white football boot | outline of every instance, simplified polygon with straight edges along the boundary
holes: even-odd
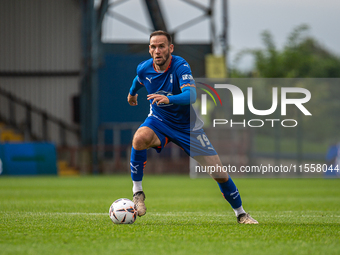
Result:
[[[238,223],[243,224],[259,224],[257,220],[253,219],[248,213],[243,213],[241,214],[237,217],[237,219]]]
[[[133,201],[136,207],[138,214],[139,218],[140,217],[146,214],[146,207],[144,202],[145,200],[145,193],[142,191],[138,191],[140,192],[136,192],[133,196]]]

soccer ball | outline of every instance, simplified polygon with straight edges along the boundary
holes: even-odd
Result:
[[[130,200],[125,198],[121,198],[113,202],[109,210],[109,215],[114,224],[131,224],[135,222],[137,215],[137,210],[134,203]]]

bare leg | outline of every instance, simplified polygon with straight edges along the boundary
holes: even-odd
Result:
[[[197,156],[193,158],[200,164],[200,165],[208,167],[209,166],[215,166],[217,165],[221,167],[222,168],[223,166],[220,159],[218,155],[215,155],[211,156]],[[209,172],[210,176],[217,182],[220,183],[224,183],[228,181],[229,177],[228,173],[223,171],[217,172],[217,171],[212,173]]]
[[[227,172],[219,171],[209,172],[210,176],[217,182],[224,197],[229,203],[232,207],[235,213],[238,222],[244,224],[258,224],[258,222],[251,217],[251,216],[244,211],[242,204],[241,198],[237,188],[232,180],[229,176]],[[205,167],[212,166],[219,166],[223,168],[221,161],[218,155],[211,156],[198,156],[193,158],[198,161],[198,163]]]
[[[148,127],[144,126],[139,128],[134,135],[134,137],[132,142],[132,146],[137,150],[143,150],[152,147],[160,146],[161,144],[161,142],[158,137],[153,130]]]

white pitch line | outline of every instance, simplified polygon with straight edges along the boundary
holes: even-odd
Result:
[[[280,214],[277,213],[277,210],[274,214],[273,211],[251,211],[252,215],[270,217],[276,218],[279,217],[287,217],[291,214],[299,215],[301,217],[317,218],[320,217],[340,217],[340,215],[328,215],[329,212],[319,211],[280,211]],[[159,217],[177,217],[184,216],[207,217],[230,217],[235,215],[231,213],[221,214],[208,213],[194,212],[175,212],[171,213],[171,212],[164,213],[148,212],[147,215]],[[79,215],[108,216],[108,213],[97,213],[75,212],[16,212],[22,214],[42,216],[47,215]],[[0,212],[0,213],[5,214],[9,214],[13,215],[13,213],[5,212]],[[315,215],[305,215],[307,214],[317,214]],[[319,215],[323,213],[325,215]]]
[[[50,215],[95,215],[93,216],[100,215],[108,215],[108,213],[91,213],[73,212],[17,212],[19,214],[37,215],[39,216]],[[13,212],[9,213],[10,212],[0,212],[0,213],[7,214],[14,214]]]

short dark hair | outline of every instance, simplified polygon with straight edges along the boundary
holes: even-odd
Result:
[[[150,34],[150,39],[149,37],[150,41],[152,37],[155,36],[162,35],[166,36],[170,46],[171,43],[172,45],[172,39],[171,35],[167,32],[162,30],[158,30],[156,31],[155,31]]]

